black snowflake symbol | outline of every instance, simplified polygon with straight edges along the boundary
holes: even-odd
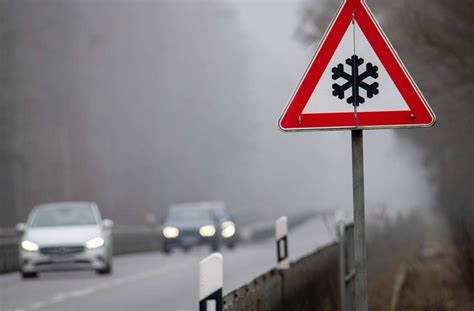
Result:
[[[340,99],[344,99],[346,90],[352,87],[352,95],[346,99],[347,103],[356,107],[365,102],[365,98],[359,95],[359,87],[365,90],[368,98],[371,98],[379,93],[378,87],[379,85],[376,81],[371,84],[364,82],[365,78],[371,77],[375,79],[378,78],[378,67],[369,62],[366,65],[366,71],[360,74],[359,73],[359,68],[364,62],[364,60],[356,55],[354,55],[346,60],[346,64],[350,66],[352,70],[351,74],[344,72],[344,64],[339,64],[335,67],[332,68],[332,79],[335,80],[342,78],[346,80],[345,84],[340,85],[335,82],[332,86],[333,90],[332,94]]]

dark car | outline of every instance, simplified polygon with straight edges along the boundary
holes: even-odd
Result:
[[[169,208],[168,214],[163,224],[162,232],[163,238],[163,249],[165,253],[169,253],[174,247],[180,247],[186,250],[193,246],[204,244],[210,245],[214,251],[219,249],[221,243],[220,236],[217,231],[217,225],[216,220],[211,211],[199,204],[181,204],[174,205]]]

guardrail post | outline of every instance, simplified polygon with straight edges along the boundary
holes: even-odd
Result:
[[[286,215],[277,219],[275,223],[276,248],[277,252],[277,259],[278,269],[282,270],[284,269],[288,269],[290,265],[289,266],[288,247],[288,221]]]
[[[339,276],[340,298],[340,310],[344,311],[348,310],[346,306],[346,297],[345,291],[346,285],[345,278],[346,274],[345,263],[345,250],[344,252],[345,245],[344,226],[345,228],[344,219],[344,215],[342,211],[338,210],[335,216],[335,224],[336,228],[335,228],[338,240],[339,254]]]
[[[199,311],[223,311],[223,256],[219,253],[213,253],[201,261],[199,267]]]
[[[346,302],[348,306],[348,310],[356,311],[356,301],[355,294],[356,296],[355,279],[355,252],[354,227],[354,223],[344,225],[344,233],[345,239],[344,246],[345,254],[346,272],[346,276],[345,280],[346,284],[346,288],[345,292],[346,298]]]
[[[338,235],[339,245],[339,269],[340,273],[339,277],[340,281],[340,295],[341,311],[356,311],[355,296],[355,269],[354,246],[354,223],[345,224],[343,218],[336,216],[336,230]]]

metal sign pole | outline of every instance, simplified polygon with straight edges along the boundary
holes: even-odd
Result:
[[[356,307],[356,311],[368,311],[367,271],[366,254],[365,225],[364,196],[364,179],[363,156],[363,130],[351,130],[352,142],[352,156],[353,178],[353,198],[354,220],[355,269],[356,274],[355,279]]]

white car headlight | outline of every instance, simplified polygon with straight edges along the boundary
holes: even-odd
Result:
[[[228,238],[232,237],[235,233],[235,224],[231,221],[226,221],[222,223],[221,228],[221,234],[224,238]]]
[[[105,243],[104,239],[101,237],[96,237],[89,240],[85,243],[86,248],[91,249],[95,249],[103,246]]]
[[[32,252],[35,252],[39,250],[39,248],[38,244],[35,243],[27,240],[23,240],[21,243],[21,246],[24,250]]]
[[[215,227],[212,225],[204,225],[206,226],[202,226],[199,230],[200,235],[204,237],[209,237],[214,236],[214,235],[216,231]]]
[[[171,226],[167,226],[163,228],[163,236],[166,238],[175,238],[179,236],[179,232],[178,228]]]

